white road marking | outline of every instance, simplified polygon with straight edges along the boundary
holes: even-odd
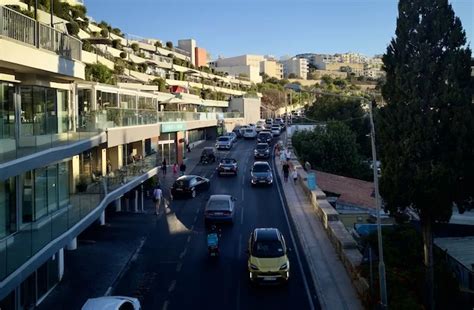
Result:
[[[176,268],[176,272],[180,272],[182,267],[182,263],[178,263]]]
[[[197,220],[197,215],[196,215],[193,220],[194,224]]]
[[[167,310],[169,303],[169,302],[170,301],[166,300],[163,305],[162,310]]]
[[[190,230],[193,231],[194,229],[194,225],[191,225]]]
[[[243,225],[244,217],[244,210],[242,206],[241,211],[241,222],[240,220],[241,223],[239,224]]]
[[[191,236],[190,234],[187,238],[187,242],[188,244],[191,240]]]
[[[196,209],[196,214],[199,214],[200,209]]]
[[[176,280],[173,280],[168,290],[169,294],[170,293],[175,289],[176,285]]]
[[[285,218],[286,221],[288,226],[291,239],[294,246],[294,250],[296,255],[300,271],[301,272],[304,285],[307,295],[309,304],[311,309],[315,309],[308,283],[306,277],[304,276],[304,272],[301,260],[299,251],[296,244],[296,240],[290,225],[289,218],[285,207],[283,198],[281,190],[279,184],[278,180],[274,183],[276,183],[278,192]],[[275,172],[276,170],[275,161],[272,162],[273,166]]]
[[[242,188],[242,202],[244,199],[244,188]]]

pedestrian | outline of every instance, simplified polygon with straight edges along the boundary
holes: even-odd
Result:
[[[173,175],[176,175],[178,171],[178,164],[175,162],[173,165]]]
[[[190,143],[189,145],[189,140],[187,139],[185,139],[185,143],[186,147],[188,153],[191,152]]]
[[[292,173],[292,175],[291,175],[295,184],[296,184],[296,183],[298,176],[296,169],[297,168],[293,168]]]
[[[158,185],[153,192],[153,200],[155,204],[155,214],[157,215],[159,214],[160,204],[161,206],[162,192],[161,187]]]
[[[286,182],[288,181],[289,171],[289,165],[286,161],[283,166],[284,181]]]
[[[164,177],[165,176],[167,171],[167,165],[165,157],[162,162],[162,166],[161,168],[163,172]]]
[[[112,171],[112,165],[110,160],[108,158],[107,163],[106,169],[107,171],[107,175],[109,175]]]
[[[280,160],[282,164],[286,161],[286,157],[285,152],[284,150],[281,150],[280,155]]]
[[[291,151],[288,149],[286,149],[285,154],[286,161],[289,161],[291,158]]]
[[[184,162],[182,162],[180,166],[180,171],[181,175],[184,175],[186,170],[186,166]]]
[[[305,170],[309,172],[311,169],[311,165],[307,160],[304,165]]]

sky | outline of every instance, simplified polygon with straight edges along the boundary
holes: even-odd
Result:
[[[228,57],[247,54],[273,55],[277,57],[302,53],[331,53],[356,52],[369,56],[384,53],[395,31],[398,1],[394,0],[84,0],[89,14],[96,21],[104,20],[113,26],[121,29],[123,33],[144,38],[157,38],[164,42],[171,41],[177,45],[178,39],[194,38],[198,46],[206,49],[214,59],[219,56]],[[461,19],[470,47],[474,49],[474,0],[450,0],[456,15]]]

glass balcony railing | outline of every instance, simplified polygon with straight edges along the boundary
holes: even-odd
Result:
[[[0,6],[0,36],[4,36],[38,48],[45,49],[56,53],[56,54],[70,59],[81,60],[82,42],[75,38],[48,26],[48,25],[40,23],[31,18],[4,6]]]

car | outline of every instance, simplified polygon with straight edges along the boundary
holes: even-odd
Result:
[[[254,151],[254,156],[256,159],[261,158],[269,158],[270,156],[270,147],[268,143],[258,143],[255,148]]]
[[[224,136],[228,136],[232,138],[232,142],[234,143],[237,142],[237,134],[234,132],[228,132],[224,134]]]
[[[240,126],[239,130],[243,138],[244,131],[247,129],[251,128],[251,127],[247,125],[242,125],[244,126]]]
[[[265,121],[266,124],[272,125],[273,123],[273,119],[271,118],[267,118]]]
[[[204,220],[206,224],[218,222],[228,222],[233,223],[234,213],[234,205],[235,199],[230,195],[222,194],[217,195],[211,195],[206,204],[204,212]]]
[[[219,176],[226,174],[228,174],[237,175],[238,171],[238,165],[236,160],[232,158],[224,158],[220,160],[217,170]]]
[[[265,126],[260,124],[258,125],[257,125],[255,129],[258,134],[259,132],[265,129]]]
[[[240,129],[241,126],[237,126],[239,125],[235,126],[233,130],[231,131],[234,132],[236,134],[237,138],[241,138],[242,136]]]
[[[264,120],[260,120],[256,122],[256,124],[257,126],[262,125],[266,124],[265,123],[265,121]]]
[[[251,169],[251,184],[252,186],[259,185],[272,185],[273,183],[273,176],[271,168],[268,162],[260,161],[255,161]]]
[[[204,191],[210,188],[210,180],[206,178],[200,176],[194,175],[185,175],[178,178],[173,184],[171,188],[171,193],[173,197],[179,197],[186,196],[195,198],[198,192]]]
[[[282,118],[275,118],[274,125],[275,123],[280,125],[283,124],[284,124],[284,122]]]
[[[255,129],[256,125],[257,124],[251,123],[250,123],[247,125],[251,128]]]
[[[201,161],[202,163],[203,159],[207,159],[208,162],[214,162],[216,161],[216,157],[215,150],[213,147],[204,147],[201,153]]]
[[[271,129],[273,136],[279,136],[281,134],[281,130],[280,125],[273,125],[271,128]]]
[[[227,136],[221,136],[217,138],[215,147],[217,148],[215,149],[225,149],[229,150],[231,149],[233,144],[232,139],[231,137]]]
[[[244,130],[243,137],[247,139],[252,139],[256,138],[257,134],[256,130],[252,128],[248,128]]]
[[[140,302],[137,298],[122,296],[106,296],[102,297],[88,299],[81,309],[84,310],[105,310],[103,309],[112,310],[140,310],[141,308]]]
[[[279,283],[277,282],[287,283],[290,276],[290,263],[287,255],[288,249],[284,238],[281,232],[276,228],[255,228],[250,237],[248,243],[248,265],[249,279],[254,283]]]
[[[262,131],[258,133],[257,138],[257,142],[260,143],[266,143],[270,144],[272,142],[273,136],[271,132],[266,131]]]

